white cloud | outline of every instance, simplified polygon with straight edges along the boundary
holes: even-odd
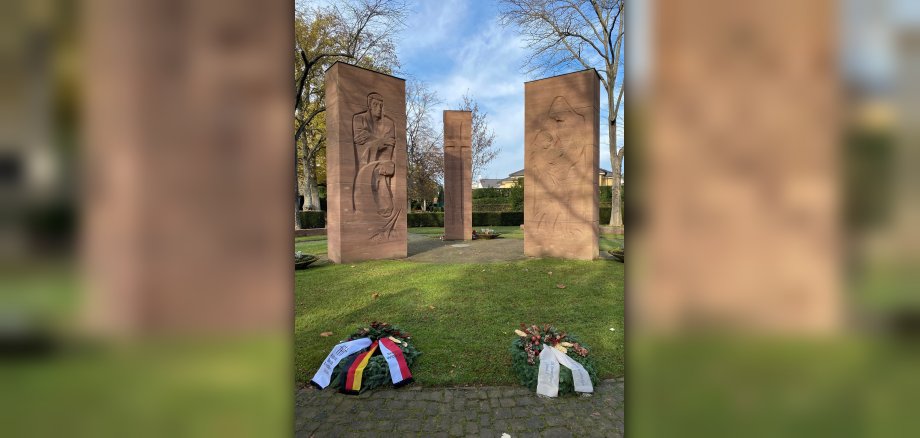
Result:
[[[432,1],[419,2],[417,8],[407,19],[407,28],[401,35],[398,49],[400,57],[424,56],[424,51],[435,49],[440,46],[447,45],[457,40],[458,35],[462,35],[463,22],[468,17],[467,8],[463,6],[461,0],[443,0],[438,2]]]
[[[495,16],[483,18],[459,5],[459,1],[451,0],[443,3],[427,2],[409,20],[409,30],[400,40],[400,55],[405,62],[404,67],[412,76],[428,83],[444,102],[443,108],[439,108],[431,115],[434,120],[441,120],[441,109],[456,108],[465,93],[469,92],[489,115],[489,124],[496,134],[495,143],[502,150],[494,161],[476,177],[501,178],[524,167],[524,83],[532,78],[524,74],[521,68],[529,52],[515,29],[502,27]],[[610,168],[605,110],[601,115],[601,167]],[[619,128],[618,144],[622,144],[622,128]],[[606,99],[601,95],[602,106]]]
[[[494,18],[479,31],[465,38],[456,39],[464,44],[445,49],[454,64],[448,75],[427,79],[449,107],[456,107],[468,91],[489,115],[490,126],[496,133],[496,145],[501,148],[500,154],[482,173],[481,177],[502,177],[523,167],[523,157],[524,83],[527,79],[519,70],[526,53],[517,34],[511,29],[505,29]]]

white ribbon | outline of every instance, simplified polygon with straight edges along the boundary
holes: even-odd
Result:
[[[550,351],[552,348],[544,344],[541,352],[539,356],[540,361],[537,387],[536,394],[551,397],[557,397],[558,393],[559,373],[559,363],[556,359],[554,354]]]
[[[372,343],[371,338],[361,338],[336,345],[329,354],[310,382],[322,389],[326,388],[329,384],[331,379],[331,375],[335,368],[341,360],[359,351],[369,347]]]
[[[550,346],[544,344],[539,357],[540,362],[536,394],[551,397],[558,397],[559,373],[559,366],[560,364],[570,369],[572,373],[574,386],[575,391],[581,393],[593,393],[593,386],[589,375],[583,366],[564,353]]]

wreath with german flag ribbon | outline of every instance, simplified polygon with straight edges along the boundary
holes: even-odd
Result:
[[[543,395],[538,385],[541,380],[541,360],[552,360],[557,364],[552,371],[556,375],[544,384],[553,386],[550,392],[555,391],[558,396],[574,392],[592,392],[591,387],[597,383],[597,374],[588,347],[575,336],[550,325],[527,325],[522,323],[519,330],[515,330],[516,338],[512,343],[510,350],[512,357],[512,367],[522,385]],[[546,349],[554,350],[550,356]]]
[[[331,386],[346,394],[357,394],[365,390],[372,389],[391,383],[397,388],[413,382],[410,369],[421,352],[414,347],[411,335],[397,326],[382,322],[373,321],[368,327],[360,328],[333,348],[311,381],[313,385],[321,389]]]

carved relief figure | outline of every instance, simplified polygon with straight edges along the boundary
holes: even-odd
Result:
[[[546,228],[572,238],[582,232],[578,227],[566,227],[565,223],[578,219],[567,202],[567,197],[571,186],[579,182],[577,171],[578,163],[586,159],[585,131],[585,117],[574,110],[564,96],[557,96],[553,101],[548,112],[541,121],[541,127],[535,136],[529,162],[534,164],[533,168],[539,195],[529,202],[539,228]],[[547,199],[538,199],[539,196]]]
[[[395,122],[384,114],[384,99],[379,93],[370,93],[367,98],[368,110],[354,115],[353,120],[353,135],[357,170],[354,183],[353,200],[353,211],[358,214],[372,214],[383,218],[387,221],[372,237],[376,240],[389,238],[395,226],[400,210],[395,207],[393,191],[393,179],[396,168],[393,158],[396,139]]]

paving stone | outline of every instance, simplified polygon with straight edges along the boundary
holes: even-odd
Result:
[[[529,429],[534,431],[541,430],[545,426],[545,422],[542,418],[538,417],[531,417],[526,420],[526,424]]]
[[[295,392],[295,435],[299,437],[352,436],[358,435],[371,437],[412,436],[437,437],[455,436],[500,437],[502,433],[508,433],[514,438],[537,436],[565,437],[572,436],[602,436],[622,437],[624,433],[622,390],[620,382],[606,381],[599,384],[593,397],[566,396],[550,399],[535,396],[524,388],[497,387],[452,389],[415,387],[412,391],[387,389],[368,391],[365,397],[346,396],[330,390],[324,391],[305,389]]]
[[[557,428],[548,429],[544,431],[541,435],[542,437],[551,438],[569,438],[573,436],[573,435],[568,429],[560,427],[555,427]]]
[[[449,432],[450,436],[456,437],[463,436],[464,432],[463,429],[463,425],[460,423],[454,423],[450,428]]]

